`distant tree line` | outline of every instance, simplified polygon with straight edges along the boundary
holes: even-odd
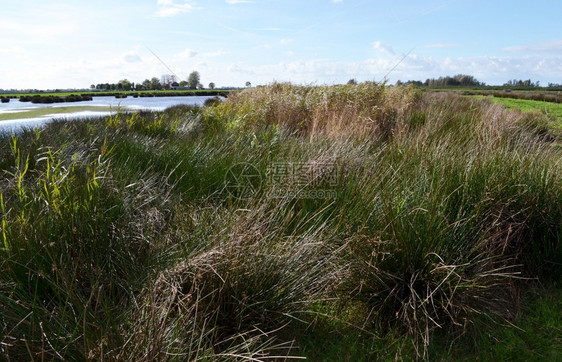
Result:
[[[404,83],[400,81],[397,82],[397,85],[405,84],[408,85],[410,84],[421,87],[441,88],[452,87],[474,87],[485,86],[485,83],[478,81],[475,77],[470,75],[459,74],[452,77],[448,76],[443,77],[426,79],[425,82],[418,80],[410,80]]]
[[[538,81],[534,82],[530,79],[526,80],[522,80],[512,79],[514,80],[510,80],[503,85],[506,87],[516,87],[531,88],[540,87],[540,82]]]
[[[526,80],[522,80],[512,79],[514,80],[510,80],[503,85],[504,87],[523,88],[537,88],[541,87],[540,85],[540,81],[533,82],[531,79]],[[547,88],[561,88],[562,84],[556,83],[548,83]]]
[[[500,86],[488,86],[483,82],[478,81],[475,77],[470,75],[459,74],[454,76],[447,76],[443,77],[426,79],[425,81],[417,80],[408,80],[407,82],[397,81],[396,85],[407,85],[411,84],[418,87],[440,88],[459,87],[488,87],[504,89],[505,88],[546,88],[541,86],[539,81],[533,81],[530,79],[524,80],[512,79]],[[554,83],[548,83],[547,89],[555,89],[562,88],[562,84]],[[352,79],[349,82],[356,81]]]
[[[179,80],[177,76],[167,74],[163,75],[159,78],[157,77],[153,77],[137,83],[129,81],[128,79],[123,79],[115,83],[106,83],[92,84],[90,88],[103,91],[130,91],[134,90],[138,91],[149,90],[165,90],[179,87],[193,89],[204,89],[204,85],[200,83],[200,74],[196,71],[191,72],[186,80]],[[212,82],[208,84],[210,89],[214,89],[216,84]]]

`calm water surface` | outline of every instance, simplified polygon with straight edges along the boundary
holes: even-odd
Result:
[[[89,111],[70,113],[62,113],[35,118],[19,119],[0,121],[0,133],[6,133],[17,132],[24,128],[32,128],[43,125],[55,119],[82,119],[109,115],[120,110],[144,110],[161,111],[172,106],[183,104],[190,105],[203,105],[206,100],[213,97],[207,96],[188,96],[184,97],[146,97],[118,99],[114,97],[94,97],[92,101],[65,103],[41,104],[35,104],[28,102],[20,102],[19,99],[13,99],[8,103],[0,103],[0,114],[8,114],[21,112],[25,110],[41,108],[68,107],[94,106],[111,107],[112,112],[105,112]]]

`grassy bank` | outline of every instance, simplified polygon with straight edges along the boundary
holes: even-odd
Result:
[[[562,120],[562,104],[549,102],[523,99],[502,98],[498,98],[494,97],[493,98],[481,96],[474,96],[480,98],[485,98],[497,103],[501,104],[505,106],[510,109],[518,109],[527,112],[535,112],[542,113],[548,117],[553,119]]]
[[[317,360],[446,358],[450,348],[481,351],[481,356],[502,355],[487,337],[492,332],[518,347],[519,339],[508,337],[512,332],[538,341],[533,351],[541,354],[545,348],[541,329],[522,332],[509,326],[529,323],[528,303],[544,303],[528,293],[545,287],[559,304],[562,216],[562,177],[561,150],[552,146],[545,116],[510,111],[497,104],[450,94],[420,93],[414,89],[366,83],[358,85],[326,87],[301,87],[282,83],[232,94],[224,102],[202,108],[178,106],[161,113],[144,112],[84,122],[56,122],[39,131],[29,131],[0,143],[1,194],[0,293],[1,353],[9,359],[226,360],[307,357]],[[557,332],[559,314],[552,310],[537,318]],[[555,356],[559,347],[544,352]]]
[[[21,119],[42,117],[44,116],[62,114],[68,114],[87,111],[98,112],[109,112],[113,110],[109,107],[101,106],[63,106],[59,107],[31,108],[17,109],[17,112],[1,113],[0,111],[0,121]]]
[[[216,96],[218,95],[225,96],[232,91],[228,89],[205,89],[201,90],[157,90],[135,91],[97,91],[93,92],[89,91],[81,92],[41,92],[43,91],[28,93],[2,93],[1,96],[8,98],[32,97],[36,96],[47,97],[67,97],[79,94],[83,96],[89,96],[93,97],[100,96],[139,96],[158,97],[181,96]]]
[[[559,137],[562,136],[562,105],[559,103],[521,99],[504,98],[477,96],[473,96],[473,97],[482,99],[483,98],[502,105],[509,109],[525,112],[539,114],[539,117],[547,117],[548,121],[547,126],[552,134]]]
[[[561,89],[555,87],[549,88],[530,88],[507,87],[503,86],[499,87],[491,86],[486,86],[484,87],[454,87],[437,89],[439,88],[425,88],[426,91],[435,92],[455,92],[463,95],[482,96],[492,96],[496,98],[502,98],[526,100],[530,100],[553,103],[560,103],[562,100],[560,93]]]

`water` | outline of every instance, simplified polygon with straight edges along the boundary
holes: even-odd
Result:
[[[118,99],[114,97],[94,97],[93,101],[89,101],[66,103],[42,104],[35,104],[28,102],[20,102],[19,99],[13,99],[8,103],[0,103],[0,114],[15,114],[25,110],[43,108],[66,107],[94,106],[111,107],[112,111],[86,111],[71,113],[61,113],[34,118],[8,120],[0,121],[0,133],[16,133],[25,128],[30,128],[39,127],[55,119],[65,119],[72,120],[105,116],[109,115],[118,111],[139,110],[162,111],[170,107],[181,104],[202,106],[206,100],[213,97],[207,96],[186,96],[184,97],[146,97]]]

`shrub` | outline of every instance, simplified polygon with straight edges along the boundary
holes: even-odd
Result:
[[[215,106],[221,103],[223,99],[218,96],[214,96],[216,97],[208,98],[209,99],[205,100],[204,105],[206,107]]]

